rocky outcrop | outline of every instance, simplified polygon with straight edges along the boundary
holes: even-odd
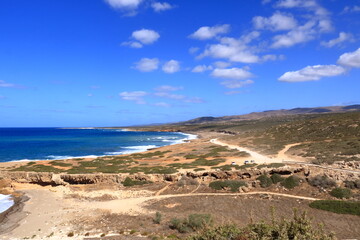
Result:
[[[25,183],[33,183],[43,185],[57,185],[80,184],[120,184],[128,177],[134,180],[140,181],[159,182],[178,182],[184,175],[190,178],[205,181],[236,179],[255,179],[262,174],[272,174],[291,175],[297,173],[303,174],[304,177],[320,175],[325,175],[334,180],[339,182],[347,180],[354,180],[359,179],[360,173],[355,173],[325,169],[314,168],[307,166],[285,166],[278,168],[261,168],[263,169],[252,168],[240,170],[228,171],[211,171],[193,172],[169,174],[145,174],[141,173],[133,174],[128,174],[124,173],[118,174],[69,174],[63,173],[59,174],[44,172],[45,173],[29,172],[14,172],[6,171],[0,172],[0,179],[6,179],[14,182]]]

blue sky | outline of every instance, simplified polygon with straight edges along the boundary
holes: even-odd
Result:
[[[181,121],[202,116],[214,116],[233,115],[273,109],[356,104],[360,103],[360,1],[321,0],[196,0],[192,1],[120,0],[63,0],[59,1],[39,0],[1,0],[0,8],[0,127],[101,126],[118,126]]]

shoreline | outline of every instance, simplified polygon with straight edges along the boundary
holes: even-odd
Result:
[[[16,228],[20,226],[20,221],[26,217],[27,213],[23,211],[25,204],[30,198],[26,195],[24,193],[18,192],[22,195],[18,196],[14,195],[14,193],[10,194],[14,200],[14,204],[4,212],[0,213],[0,235],[5,234],[10,232]]]
[[[98,155],[89,155],[73,157],[70,156],[65,158],[51,159],[24,159],[8,161],[0,162],[0,165],[4,164],[8,164],[15,163],[13,164],[21,163],[25,163],[35,161],[61,161],[75,159],[83,158],[88,159],[95,159],[101,157],[113,157],[120,156],[137,153],[148,152],[146,151],[157,149],[163,147],[186,143],[192,140],[198,139],[202,137],[198,134],[175,131],[171,133],[173,133],[184,134],[182,135],[187,136],[187,138],[176,140],[172,143],[165,145],[161,146],[157,146],[141,149],[136,150],[119,154],[119,152],[113,152],[117,154],[108,155],[110,154]],[[107,129],[105,128],[59,128],[62,129]],[[138,146],[129,146],[127,147],[139,148],[149,146],[151,145],[140,145]],[[166,131],[140,131],[143,132],[168,132]],[[130,131],[137,132],[131,129],[132,130],[127,130],[125,131]],[[124,129],[122,128],[111,128],[114,129]]]

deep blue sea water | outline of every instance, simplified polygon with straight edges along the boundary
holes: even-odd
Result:
[[[70,129],[48,128],[0,128],[0,162],[16,161],[23,160],[48,160],[65,159],[75,157],[114,155],[138,152],[145,151],[152,148],[173,144],[180,143],[187,139],[194,139],[194,135],[179,133],[155,132],[136,132],[120,130],[102,129]],[[0,213],[4,211],[13,205],[13,201],[9,196],[0,194]]]
[[[184,133],[150,132],[139,132],[127,131],[116,129],[70,129],[48,128],[0,128],[0,162],[27,160],[49,160],[64,159],[76,157],[114,155],[144,151],[148,149],[182,142],[183,140],[195,137]]]

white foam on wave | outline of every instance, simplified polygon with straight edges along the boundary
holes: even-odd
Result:
[[[153,145],[143,145],[141,146],[133,146],[123,147],[124,149],[128,149],[126,150],[125,150],[117,152],[108,152],[104,154],[113,155],[129,154],[133,153],[144,152],[152,148],[155,148],[159,146]]]
[[[0,194],[0,213],[4,212],[5,211],[11,207],[14,203],[14,202],[10,197],[9,195],[4,195]]]

